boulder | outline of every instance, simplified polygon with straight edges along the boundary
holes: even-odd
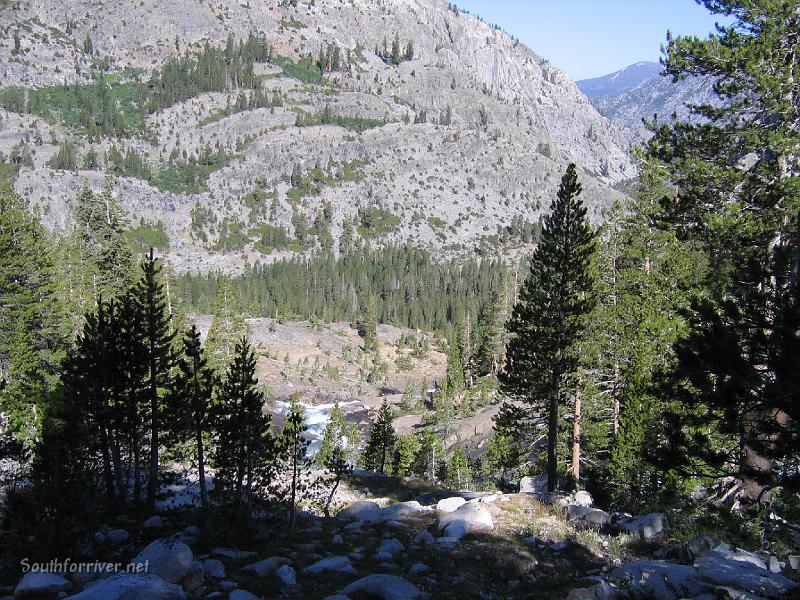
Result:
[[[666,516],[662,513],[653,513],[646,515],[627,518],[617,523],[618,527],[623,531],[642,539],[650,539],[668,527]]]
[[[548,480],[547,475],[538,475],[536,476],[529,476],[521,478],[519,486],[519,492],[522,493],[535,494],[539,495],[548,493]]]
[[[466,501],[464,498],[456,496],[440,500],[436,505],[436,509],[440,512],[446,513],[450,513],[456,510],[466,503]]]
[[[335,534],[337,535],[334,535],[331,541],[332,545],[341,545],[345,542],[344,541],[343,537],[339,534]]]
[[[485,507],[479,504],[465,504],[458,509],[441,517],[437,521],[437,526],[440,531],[447,530],[450,525],[460,521],[462,523],[453,528],[453,531],[463,531],[466,533],[477,531],[489,531],[494,529],[494,523],[491,515]]]
[[[348,557],[335,555],[322,559],[302,570],[307,574],[316,574],[328,571],[356,575],[357,573],[350,561]]]
[[[429,572],[430,568],[424,563],[418,562],[414,564],[409,568],[409,574],[413,576],[417,575],[421,575]]]
[[[45,595],[54,595],[70,588],[72,584],[62,576],[55,573],[45,572],[28,572],[22,578],[14,590],[14,594],[17,598],[34,597]]]
[[[764,598],[781,598],[798,587],[797,583],[779,574],[772,573],[768,570],[748,561],[737,560],[726,557],[724,553],[719,553],[715,550],[711,553],[694,561],[695,571],[691,580],[699,585],[728,587]]]
[[[105,535],[105,540],[109,543],[113,545],[117,545],[122,543],[126,541],[130,536],[129,531],[122,529],[110,529]]]
[[[353,582],[340,592],[345,595],[360,593],[385,600],[417,600],[420,596],[420,591],[415,585],[400,577],[392,575],[382,574],[373,574]]]
[[[613,570],[608,579],[612,583],[621,584],[627,590],[633,592],[634,597],[641,597],[656,600],[675,600],[688,595],[692,596],[700,590],[686,583],[693,570],[691,566],[645,560],[623,565]]]
[[[164,540],[156,540],[147,546],[131,561],[131,565],[137,565],[145,572],[159,577],[168,583],[179,583],[187,575],[193,564],[193,555],[191,549],[185,544],[181,542],[171,542]]]
[[[157,515],[153,515],[142,523],[142,528],[146,530],[158,530],[163,529],[165,525],[163,520],[161,516]]]
[[[582,490],[577,492],[573,496],[573,504],[578,506],[585,507],[591,507],[593,504],[593,499],[590,493]]]
[[[204,584],[205,578],[205,570],[202,562],[197,561],[193,561],[189,571],[183,580],[182,587],[187,591],[192,592]]]
[[[611,523],[611,515],[602,510],[583,506],[573,505],[568,505],[566,508],[567,515],[570,520],[580,520],[599,527],[603,527]]]
[[[739,548],[733,547],[725,543],[721,543],[714,547],[711,553],[726,559],[740,562],[744,562],[752,564],[762,569],[768,570],[767,559],[761,555]]]
[[[70,597],[70,600],[186,600],[186,595],[180,586],[169,583],[154,575],[119,573],[112,577],[96,583],[89,588],[78,594]]]
[[[405,548],[402,543],[397,540],[398,539],[387,539],[381,544],[376,553],[375,558],[380,561],[390,561],[397,555],[404,552]]]
[[[276,574],[281,580],[284,585],[289,586],[296,585],[296,572],[290,565],[284,565],[277,569]]]
[[[255,576],[261,578],[268,577],[274,574],[278,568],[284,565],[290,564],[291,561],[287,558],[275,556],[242,567],[241,571]]]
[[[358,501],[343,509],[336,515],[338,519],[348,521],[357,520],[360,514],[380,510],[380,506],[376,503],[371,501]]]
[[[231,561],[238,562],[258,557],[258,553],[251,551],[244,551],[225,548],[216,548],[211,551],[212,556],[222,559],[226,559]]]
[[[693,559],[709,554],[711,551],[723,542],[715,537],[708,534],[699,534],[687,543],[687,550]]]
[[[216,559],[206,559],[203,563],[205,574],[211,579],[218,579],[220,580],[225,578],[225,568],[223,563]]]

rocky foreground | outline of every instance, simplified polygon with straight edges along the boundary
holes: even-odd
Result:
[[[134,572],[113,572],[113,563],[89,573],[28,573],[14,586],[0,588],[1,598],[73,598],[82,600],[185,599],[194,598],[248,600],[263,598],[350,600],[373,598],[388,600],[447,598],[691,599],[734,598],[744,600],[785,598],[798,590],[798,557],[790,556],[785,562],[732,546],[703,533],[685,544],[671,537],[668,515],[658,513],[640,516],[610,514],[592,506],[592,497],[584,491],[567,496],[545,494],[540,478],[523,478],[519,494],[452,492],[415,481],[399,481],[361,472],[352,478],[339,498],[343,501],[336,517],[326,519],[304,511],[294,535],[265,530],[245,547],[228,547],[214,544],[225,535],[187,522],[185,504],[162,499],[161,512],[137,524],[126,517],[96,533],[92,548],[79,548],[88,555],[107,556],[109,561],[138,566]]]

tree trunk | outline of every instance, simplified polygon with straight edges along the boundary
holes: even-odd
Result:
[[[560,375],[558,365],[553,368],[551,381],[548,417],[548,456],[547,460],[548,492],[554,492],[558,488],[558,482],[557,446],[558,438],[558,414],[560,383]],[[560,362],[561,354],[560,348],[555,353],[555,361],[556,365]]]
[[[576,390],[575,397],[572,449],[572,459],[571,472],[576,484],[580,481],[581,442],[580,444],[581,432],[582,404],[582,391],[579,384]]]

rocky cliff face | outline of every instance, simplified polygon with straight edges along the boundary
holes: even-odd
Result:
[[[567,161],[580,165],[591,215],[596,219],[620,196],[610,186],[636,174],[628,153],[628,137],[595,109],[572,81],[528,48],[501,31],[438,0],[323,0],[309,1],[165,0],[18,0],[0,9],[0,17],[18,37],[19,50],[10,34],[0,44],[0,85],[28,87],[88,82],[90,61],[104,60],[109,73],[123,81],[133,77],[145,79],[169,58],[197,52],[206,42],[221,46],[229,36],[239,41],[252,32],[263,32],[278,54],[294,61],[334,44],[346,58],[339,69],[326,73],[322,82],[302,82],[277,65],[257,65],[265,91],[281,90],[284,105],[227,114],[221,111],[238,97],[238,90],[202,94],[147,117],[148,135],[115,142],[122,148],[134,147],[156,171],[176,148],[191,156],[207,144],[227,150],[233,160],[210,174],[201,191],[176,194],[139,179],[118,177],[113,187],[133,223],[162,224],[170,240],[169,256],[178,269],[238,269],[246,262],[271,261],[299,248],[267,252],[256,243],[257,233],[231,247],[216,244],[232,223],[239,232],[256,232],[261,225],[284,227],[292,236],[300,214],[310,223],[326,204],[332,206],[331,232],[335,238],[370,207],[379,207],[387,226],[372,231],[363,227],[355,232],[377,244],[411,242],[449,253],[471,251],[513,223],[535,222],[548,207]],[[43,209],[46,224],[56,229],[70,228],[69,206],[84,183],[99,191],[105,178],[100,170],[56,172],[46,166],[62,138],[75,138],[83,154],[92,146],[102,159],[115,139],[90,142],[57,120],[3,111],[0,115],[0,150],[7,155],[23,141],[33,150],[33,166],[21,168],[15,189]],[[345,164],[357,165],[357,175],[323,183],[316,194],[292,197],[289,175],[297,164],[304,173],[319,165],[339,173]],[[328,106],[334,114],[382,120],[386,124],[357,132],[336,125],[296,126],[298,113],[316,113]],[[396,65],[384,61],[373,52],[396,38],[404,45],[413,42],[414,58]],[[271,210],[253,210],[252,195],[267,203]],[[88,37],[95,55],[88,57],[83,47]]]

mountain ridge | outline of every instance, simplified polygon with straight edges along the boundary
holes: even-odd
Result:
[[[198,157],[206,144],[222,148],[231,159],[208,174],[201,191],[181,194],[154,186],[152,180],[117,176],[113,189],[132,223],[162,227],[170,241],[168,255],[176,269],[237,271],[245,265],[296,255],[296,250],[258,247],[258,227],[282,228],[295,239],[312,224],[327,205],[331,205],[330,234],[337,241],[352,222],[355,237],[376,244],[416,243],[441,253],[470,252],[541,218],[555,192],[566,162],[576,162],[583,170],[586,200],[595,221],[621,196],[610,186],[636,174],[628,152],[628,136],[597,113],[575,84],[545,60],[503,32],[439,0],[405,0],[389,4],[376,0],[246,4],[230,1],[182,2],[168,11],[160,0],[105,2],[84,0],[64,6],[51,0],[21,1],[17,11],[5,8],[20,35],[20,52],[13,56],[10,42],[0,48],[0,86],[76,85],[90,81],[90,64],[106,60],[110,75],[123,81],[130,72],[143,79],[169,60],[199,52],[206,43],[221,48],[229,37],[238,42],[254,31],[264,35],[284,64],[256,64],[263,90],[281,92],[284,105],[229,112],[239,93],[238,89],[202,93],[146,116],[150,137],[88,142],[63,124],[5,110],[0,149],[8,155],[22,140],[39,137],[30,167],[22,168],[14,188],[41,210],[48,228],[66,231],[70,228],[69,208],[84,183],[99,192],[107,180],[102,169],[55,172],[46,165],[59,151],[55,139],[74,138],[82,155],[90,148],[104,158],[114,143],[139,153],[152,171],[164,170],[176,152]],[[298,81],[287,69],[333,45],[341,50],[343,67],[322,73],[317,83]],[[305,176],[320,166],[330,175],[316,193],[292,196],[291,172],[296,164]],[[338,117],[385,123],[358,132],[333,123],[298,126],[304,115],[317,115],[326,110]],[[413,42],[414,58],[394,64],[378,55],[396,36],[403,47]],[[379,231],[365,231],[364,213],[375,206],[390,223]],[[358,164],[358,174],[346,181],[336,175],[347,164]],[[232,228],[248,239],[228,248]],[[256,195],[265,206],[256,211],[246,205]],[[302,243],[304,253],[322,245],[319,240]],[[86,39],[91,41],[92,55],[85,53]]]

